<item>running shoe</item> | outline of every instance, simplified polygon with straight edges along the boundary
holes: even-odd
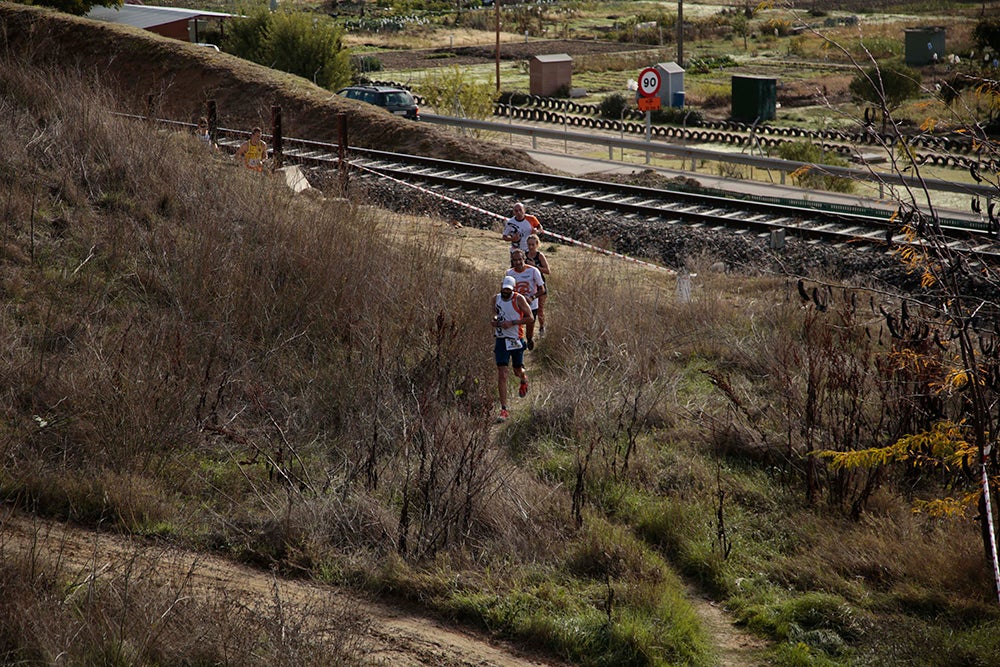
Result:
[[[525,397],[528,391],[528,382],[526,379],[522,379],[520,384],[518,393],[520,397]]]
[[[533,350],[534,346],[534,343],[532,338],[528,338],[527,341],[527,346],[526,344],[528,351]]]
[[[503,408],[500,412],[497,418],[497,423],[501,423],[506,421],[509,417],[509,413],[507,409]]]

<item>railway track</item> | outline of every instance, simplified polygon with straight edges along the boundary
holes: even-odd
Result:
[[[369,178],[387,177],[412,184],[450,199],[472,202],[486,194],[503,196],[513,200],[553,205],[580,212],[603,211],[626,221],[686,226],[690,228],[758,234],[772,239],[790,237],[824,244],[877,247],[908,244],[892,211],[845,205],[834,210],[821,210],[797,201],[767,197],[748,199],[645,187],[472,164],[351,147],[347,153],[354,177]],[[992,263],[1000,258],[1000,244],[983,222],[973,220],[941,219],[941,230],[954,250],[975,255]],[[334,144],[285,138],[284,157],[314,171],[330,171],[339,169],[338,146]]]

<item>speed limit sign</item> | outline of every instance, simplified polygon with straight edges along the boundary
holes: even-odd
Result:
[[[661,85],[661,78],[658,70],[652,67],[647,67],[640,72],[638,82],[638,91],[641,97],[651,97],[656,96]]]

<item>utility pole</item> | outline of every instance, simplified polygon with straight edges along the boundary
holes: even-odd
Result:
[[[495,18],[496,42],[495,54],[496,72],[496,90],[498,94],[500,91],[500,12],[500,0],[494,0]]]
[[[677,63],[680,67],[684,68],[683,51],[683,0],[678,0],[677,27]]]

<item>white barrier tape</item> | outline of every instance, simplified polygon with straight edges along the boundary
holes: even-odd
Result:
[[[666,272],[672,275],[677,275],[676,271],[647,261],[636,259],[620,253],[615,252],[553,232],[543,229],[542,234],[552,237],[569,244],[578,246],[626,261]],[[506,220],[508,217],[447,196],[360,165],[350,164],[351,167],[368,172],[406,186],[467,208],[501,220]]]

